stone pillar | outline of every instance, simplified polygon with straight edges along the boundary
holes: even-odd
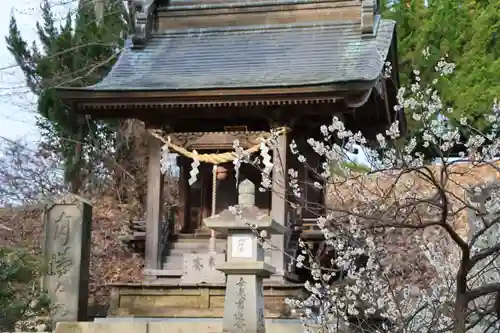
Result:
[[[287,154],[288,148],[287,141],[287,134],[282,134],[277,140],[277,144],[273,152],[273,161],[274,167],[272,173],[271,213],[272,219],[283,226],[286,226],[287,202],[286,203],[287,185]],[[272,277],[273,279],[282,280],[286,272],[286,267],[287,261],[284,254],[285,239],[285,235],[281,234],[276,234],[271,236],[271,240],[274,248],[271,254],[271,263],[276,268],[276,272]]]
[[[62,321],[80,321],[87,320],[88,300],[88,288],[92,211],[91,205],[77,196],[69,195],[58,200],[53,204],[46,207],[43,215],[44,231],[43,254],[47,267],[47,272],[42,278],[42,286],[50,295],[52,304],[55,308],[55,313],[53,317],[54,323]]]
[[[255,205],[255,185],[247,179],[239,185],[239,203],[237,207],[242,216],[236,216],[227,209],[216,215],[204,220],[205,224],[210,228],[218,232],[227,233],[228,237],[228,250],[226,262],[217,264],[216,268],[226,274],[226,288],[224,306],[223,328],[221,332],[228,333],[265,333],[263,279],[275,273],[275,268],[264,262],[264,250],[251,226],[255,227],[261,232],[267,235],[274,234],[282,234],[287,230],[281,224],[277,223],[269,216],[262,213]]]

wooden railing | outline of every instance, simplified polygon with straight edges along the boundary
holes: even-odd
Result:
[[[146,227],[146,221],[141,220],[135,221],[131,220],[127,222],[127,226],[126,235],[120,236],[119,238],[122,243],[134,251],[139,252],[144,252],[145,247]]]
[[[127,235],[121,236],[120,239],[126,246],[137,252],[144,252],[146,237],[146,220],[131,221],[133,220],[127,222]],[[167,209],[160,227],[160,237],[159,241],[160,251],[160,255],[165,255],[168,248],[169,240],[173,235],[175,225],[176,207],[172,206]]]
[[[171,206],[166,212],[164,219],[161,223],[160,228],[159,251],[160,261],[163,261],[163,259],[168,253],[169,248],[170,244],[169,243],[174,233],[174,231],[177,207]]]

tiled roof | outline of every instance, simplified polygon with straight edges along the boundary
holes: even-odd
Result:
[[[111,72],[101,82],[85,89],[94,90],[179,90],[229,88],[282,87],[375,80],[382,70],[392,39],[395,22],[381,19],[375,36],[363,36],[360,32],[360,22],[329,23],[302,25],[284,25],[268,27],[247,27],[235,29],[193,29],[153,35],[144,49],[132,49],[129,41]]]
[[[301,4],[316,3],[322,0],[212,0],[208,1],[192,0],[169,0],[167,6],[162,6],[170,10],[180,8],[207,8],[226,7],[230,7],[234,8],[240,6],[248,6],[271,5]]]

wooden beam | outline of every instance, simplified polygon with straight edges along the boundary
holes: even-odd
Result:
[[[202,15],[193,16],[175,15],[169,15],[169,12],[163,13],[159,19],[158,30],[161,32],[172,29],[193,29],[236,26],[242,26],[288,24],[335,21],[350,21],[359,22],[361,9],[359,3],[352,1],[345,4],[348,6],[332,6],[321,8],[316,7],[302,8],[299,10],[281,10],[254,12],[233,11],[232,13],[223,11],[207,13],[207,11]],[[191,12],[184,10],[183,13]]]
[[[146,235],[145,258],[145,269],[158,269],[160,262],[159,244],[160,234],[160,224],[163,217],[162,211],[163,203],[164,178],[160,169],[161,147],[160,141],[150,136],[149,143],[149,157],[148,176],[147,209]]]
[[[124,91],[126,90],[103,91],[86,90],[81,88],[58,88],[57,92],[59,97],[68,103],[74,103],[77,109],[88,109],[101,108],[110,111],[125,107],[136,108],[140,105],[148,105],[149,109],[167,108],[239,106],[271,106],[294,105],[305,105],[331,103],[343,98],[347,95],[372,88],[376,80],[356,81],[299,87],[230,89],[226,88],[205,90],[196,89],[190,90],[160,90]]]
[[[225,149],[232,150],[234,141],[238,139],[241,147],[246,149],[260,143],[260,138],[264,138],[268,136],[268,132],[254,131],[248,131],[246,132],[176,132],[169,134],[172,143],[183,147],[190,150],[217,149]]]

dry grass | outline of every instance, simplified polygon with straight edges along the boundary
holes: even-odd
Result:
[[[453,255],[458,253],[458,249],[443,229],[438,227],[434,227],[423,230],[397,229],[391,233],[378,234],[378,239],[388,254],[381,259],[387,264],[392,266],[392,277],[395,284],[414,283],[425,287],[434,273],[434,269],[425,258],[420,248],[415,242],[415,235],[423,237],[427,243],[439,244],[442,251],[447,251],[445,255]],[[352,207],[359,207],[362,213],[364,203],[360,199],[360,195],[370,197],[378,204],[383,203],[389,206],[394,203],[392,214],[398,205],[397,201],[403,193],[410,192],[416,194],[416,199],[429,198],[435,193],[436,187],[413,171],[397,179],[394,175],[385,174],[363,175],[339,185],[331,185],[328,191],[327,201],[329,206],[333,211],[346,209],[352,211]],[[447,197],[451,200],[452,210],[463,207],[467,189],[472,186],[484,183],[498,178],[496,170],[490,166],[485,165],[473,167],[467,164],[457,164],[448,168],[450,178],[446,187]],[[468,230],[467,211],[463,210],[450,218],[448,222],[461,237],[467,239]],[[437,218],[436,213],[419,211],[409,216],[403,223],[413,225],[421,223],[417,216],[428,220]],[[431,167],[432,172],[439,179],[439,168]],[[387,216],[391,216],[391,208],[389,208]],[[382,200],[388,193],[391,193],[387,198]]]
[[[109,289],[107,284],[115,282],[136,282],[142,280],[143,258],[123,247],[118,238],[123,222],[127,217],[127,212],[122,211],[113,201],[103,197],[95,203],[93,209],[90,267],[90,275],[89,280],[90,286],[89,305],[97,307],[106,307],[109,302]],[[0,223],[10,228],[12,232],[0,230],[0,246],[17,246],[35,252],[40,252],[43,239],[42,207],[33,206],[25,209],[0,209]]]

